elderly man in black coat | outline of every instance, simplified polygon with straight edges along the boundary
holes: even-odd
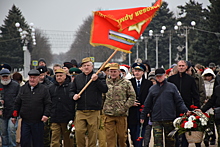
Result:
[[[15,101],[14,110],[12,116],[13,116],[12,121],[14,124],[17,116],[18,117],[20,113],[20,115],[22,119],[21,128],[21,146],[24,147],[39,147],[43,146],[43,142],[44,124],[48,119],[50,115],[51,104],[51,100],[48,88],[42,84],[39,84],[40,79],[39,74],[40,76],[40,72],[37,70],[33,69],[28,72],[29,77],[29,81],[27,82],[21,87],[17,97]]]
[[[145,70],[146,72],[146,67],[141,63],[135,63],[133,64],[134,72],[134,78],[130,79],[136,93],[136,100],[133,106],[129,109],[128,122],[128,127],[130,130],[131,139],[133,143],[134,147],[142,147],[142,144],[143,140],[139,141],[135,140],[139,137],[140,127],[141,125],[139,119],[140,121],[140,115],[143,108],[144,102],[148,94],[148,92],[149,88],[153,85],[152,82],[144,78],[143,77]],[[142,129],[142,135],[140,136],[144,137],[145,129],[148,124],[149,117],[146,117],[145,122]]]

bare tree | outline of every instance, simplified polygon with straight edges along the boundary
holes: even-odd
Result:
[[[46,61],[48,66],[49,65],[52,63],[53,57],[51,50],[51,45],[49,43],[49,39],[43,34],[41,30],[37,29],[36,30],[36,45],[33,49],[31,53],[31,59],[34,60],[38,60],[40,58],[44,58]]]
[[[103,62],[112,54],[113,50],[103,46],[94,47],[91,45],[90,44],[90,38],[91,26],[93,19],[93,17],[92,16],[88,16],[84,21],[83,23],[76,32],[76,36],[74,41],[71,46],[70,50],[68,51],[66,55],[68,60],[75,59],[80,62],[82,58],[87,57],[95,57],[95,61],[98,62]],[[118,58],[121,56],[121,52],[118,52],[114,57],[114,58]]]

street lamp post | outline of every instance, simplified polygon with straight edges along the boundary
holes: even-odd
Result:
[[[139,57],[138,53],[139,55],[139,47],[138,49],[139,43],[139,39],[136,43],[136,59],[140,58]]]
[[[147,46],[149,37],[148,36],[144,36],[142,34],[140,39],[145,41],[145,60],[147,60],[147,56],[148,52],[147,53],[148,49]]]
[[[172,38],[171,40],[172,32],[170,29],[169,40],[169,66],[170,68],[172,63],[170,62],[172,62],[171,59],[172,53],[171,55],[172,49],[171,51],[172,45],[171,44]]]
[[[152,36],[150,37],[154,36],[156,41],[156,68],[158,68],[158,45],[159,37],[162,37],[165,29],[167,28],[164,26],[162,26],[162,30],[159,32],[162,34],[153,34],[153,30],[149,30],[149,36]]]
[[[32,39],[33,45],[36,45],[35,33],[35,29],[33,27],[34,24],[32,23],[30,23],[30,30],[24,30],[21,28],[19,23],[18,22],[14,25],[18,28],[18,30],[20,33],[21,38],[23,43],[24,43],[23,47],[24,55],[24,70],[23,74],[24,78],[27,78],[29,70],[30,70],[31,56],[29,51],[27,47],[28,44],[31,39]]]
[[[184,33],[185,37],[185,51],[186,61],[188,61],[188,34],[190,29],[194,29],[194,27],[196,24],[196,22],[194,21],[191,22],[191,26],[182,26],[182,22],[178,21],[176,26],[174,28],[176,31],[182,29],[186,30],[185,31],[185,35]]]

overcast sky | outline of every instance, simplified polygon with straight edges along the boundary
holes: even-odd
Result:
[[[8,14],[9,9],[11,8],[14,3],[21,11],[27,22],[29,23],[33,22],[35,27],[39,28],[43,30],[49,30],[70,31],[75,31],[83,22],[85,18],[92,14],[92,11],[95,11],[101,8],[103,10],[124,8],[141,7],[147,7],[152,5],[156,1],[152,0],[0,0],[0,25],[2,25],[5,18]],[[176,6],[183,5],[190,0],[166,0],[171,11],[177,12]],[[203,3],[204,8],[205,7],[210,4],[208,0],[196,0],[200,3]],[[52,52],[64,52],[64,50],[57,49],[53,49]]]

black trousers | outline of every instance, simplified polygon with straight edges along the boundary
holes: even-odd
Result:
[[[23,120],[22,119],[21,128],[21,140],[20,142],[22,147],[43,147],[43,138],[44,128],[44,124],[43,122],[39,122],[33,123],[27,122]]]

